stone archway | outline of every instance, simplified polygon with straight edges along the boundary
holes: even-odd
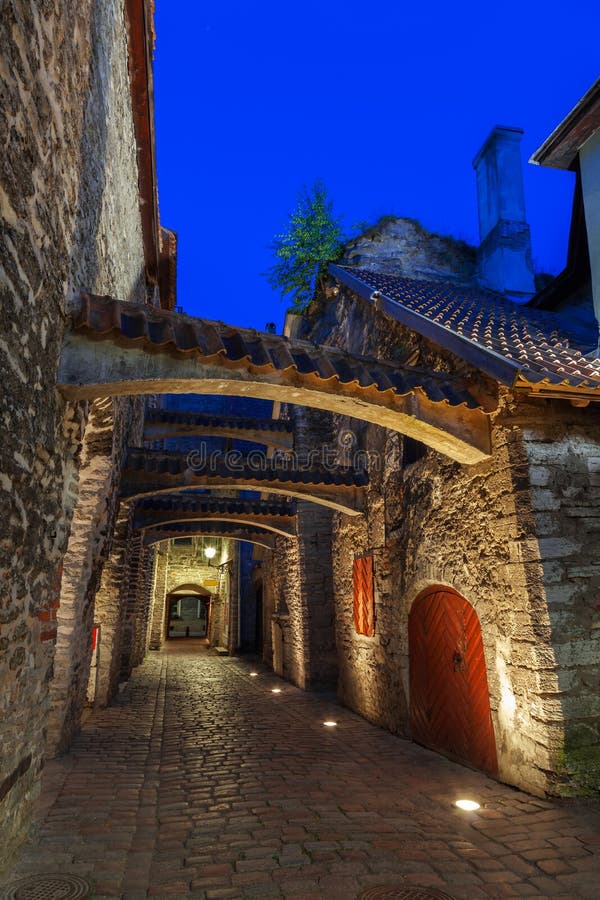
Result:
[[[213,596],[209,590],[200,585],[192,583],[179,585],[173,589],[166,595],[164,633],[166,639],[191,638],[204,638],[209,634],[211,600]],[[196,598],[196,615],[192,615],[190,600]],[[173,611],[176,604],[181,605],[176,615]]]
[[[433,586],[422,592],[415,600],[409,615],[410,707],[410,724],[414,740],[450,757],[493,775],[498,773],[495,735],[491,716],[487,675],[480,623],[475,609],[456,590],[443,586]]]

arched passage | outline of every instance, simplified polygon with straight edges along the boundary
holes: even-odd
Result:
[[[181,585],[170,591],[166,598],[166,635],[169,639],[192,638],[205,638],[208,633],[209,625],[211,593],[205,588],[198,585]]]
[[[414,740],[455,759],[491,774],[497,774],[496,744],[491,716],[488,685],[481,629],[477,613],[464,597],[449,587],[434,586],[421,593],[414,602],[409,617],[410,703],[410,722]]]

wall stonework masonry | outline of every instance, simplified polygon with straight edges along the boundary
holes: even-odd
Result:
[[[481,623],[501,779],[536,793],[569,794],[597,790],[600,776],[597,754],[599,713],[593,672],[600,661],[597,554],[598,411],[593,409],[577,410],[559,401],[518,399],[502,388],[493,420],[493,455],[490,460],[467,468],[424,448],[422,458],[402,468],[403,437],[376,426],[336,417],[334,431],[353,435],[355,446],[371,455],[365,517],[352,519],[338,512],[333,515],[332,561],[339,663],[339,695],[343,702],[370,720],[409,738],[408,616],[412,602],[423,589],[436,583],[454,588],[474,606]],[[467,373],[488,397],[498,390],[460,360],[376,311],[343,287],[312,323],[310,337],[366,355],[407,355],[432,369]],[[356,635],[352,618],[352,564],[355,556],[369,551],[374,554],[376,632],[372,638]]]
[[[0,695],[0,785],[8,786],[1,800],[3,828],[0,865],[24,836],[38,786],[45,741],[61,579],[60,569],[77,500],[79,453],[87,416],[87,405],[70,406],[54,391],[67,301],[82,288],[134,300],[144,299],[142,243],[138,201],[138,184],[127,62],[127,42],[122,3],[114,0],[99,4],[86,0],[73,4],[41,4],[27,0],[15,0],[3,6],[0,22],[2,109],[0,116],[0,211],[4,225],[0,234],[0,355],[2,447],[0,453],[0,517],[5,526],[0,545],[0,675],[4,687]],[[89,534],[90,560],[96,553],[99,535]],[[60,729],[54,725],[52,738],[55,742]],[[66,609],[62,629],[68,627]]]

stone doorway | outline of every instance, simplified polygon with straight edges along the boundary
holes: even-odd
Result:
[[[410,697],[410,719],[412,735],[415,741],[454,759],[493,775],[497,774],[496,744],[491,716],[488,685],[481,629],[477,613],[464,597],[448,587],[437,586],[428,589],[418,596],[413,605],[409,618]]]

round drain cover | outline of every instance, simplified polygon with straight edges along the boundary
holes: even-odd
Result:
[[[3,895],[3,900],[84,900],[89,897],[91,890],[89,883],[77,875],[61,874],[52,874],[48,875],[34,875],[23,878],[7,887]]]
[[[366,889],[359,894],[357,900],[454,900],[451,896],[436,889],[421,888],[395,887],[392,885],[384,885]]]

